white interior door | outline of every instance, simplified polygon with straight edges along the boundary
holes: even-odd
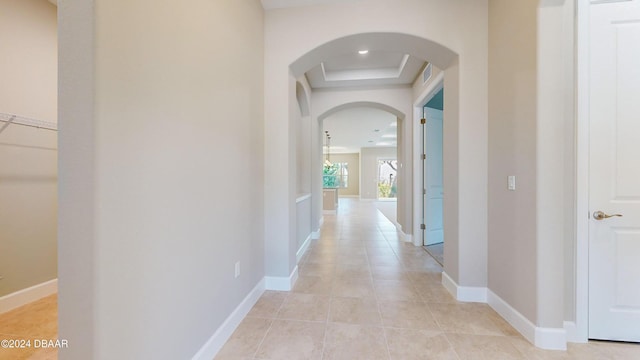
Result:
[[[443,149],[443,111],[437,109],[425,108],[425,115],[426,123],[424,127],[424,143],[426,156],[424,169],[425,189],[426,191],[424,205],[425,222],[424,241],[425,246],[443,243]]]
[[[589,338],[598,339],[640,342],[640,0],[619,2],[593,3],[590,8],[590,97],[589,205],[591,214],[589,222]],[[597,211],[612,215],[619,214],[624,216],[599,219],[593,214]]]

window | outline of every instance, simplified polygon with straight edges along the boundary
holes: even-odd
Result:
[[[325,163],[323,173],[323,188],[348,188],[348,163],[344,162],[340,163]]]

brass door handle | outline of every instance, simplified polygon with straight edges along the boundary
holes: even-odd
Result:
[[[593,218],[596,220],[601,220],[613,217],[621,217],[624,215],[620,214],[614,214],[610,215],[605,213],[601,211],[595,211],[593,214]]]

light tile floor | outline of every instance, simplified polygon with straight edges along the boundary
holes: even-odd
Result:
[[[534,348],[486,304],[460,303],[451,297],[441,284],[441,267],[421,248],[399,241],[395,228],[376,208],[374,202],[362,202],[355,199],[341,199],[337,216],[325,216],[321,239],[314,241],[299,265],[299,278],[292,292],[265,292],[215,359],[269,359],[286,360],[309,359],[363,359],[443,359],[467,360],[534,359],[627,360],[640,359],[640,345],[594,342],[587,344],[570,344],[568,351],[546,351]]]
[[[57,359],[57,348],[35,348],[34,340],[53,340],[57,339],[57,295],[52,295],[0,315],[0,340],[17,340],[19,339],[31,341],[31,347],[9,349],[0,347],[0,360],[53,360]]]

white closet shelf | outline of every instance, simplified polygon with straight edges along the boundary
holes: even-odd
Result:
[[[28,118],[12,114],[0,113],[0,122],[4,122],[6,124],[0,124],[0,132],[5,129],[8,125],[13,124],[33,127],[37,128],[50,130],[57,131],[58,129],[56,123],[48,122],[35,119]]]

